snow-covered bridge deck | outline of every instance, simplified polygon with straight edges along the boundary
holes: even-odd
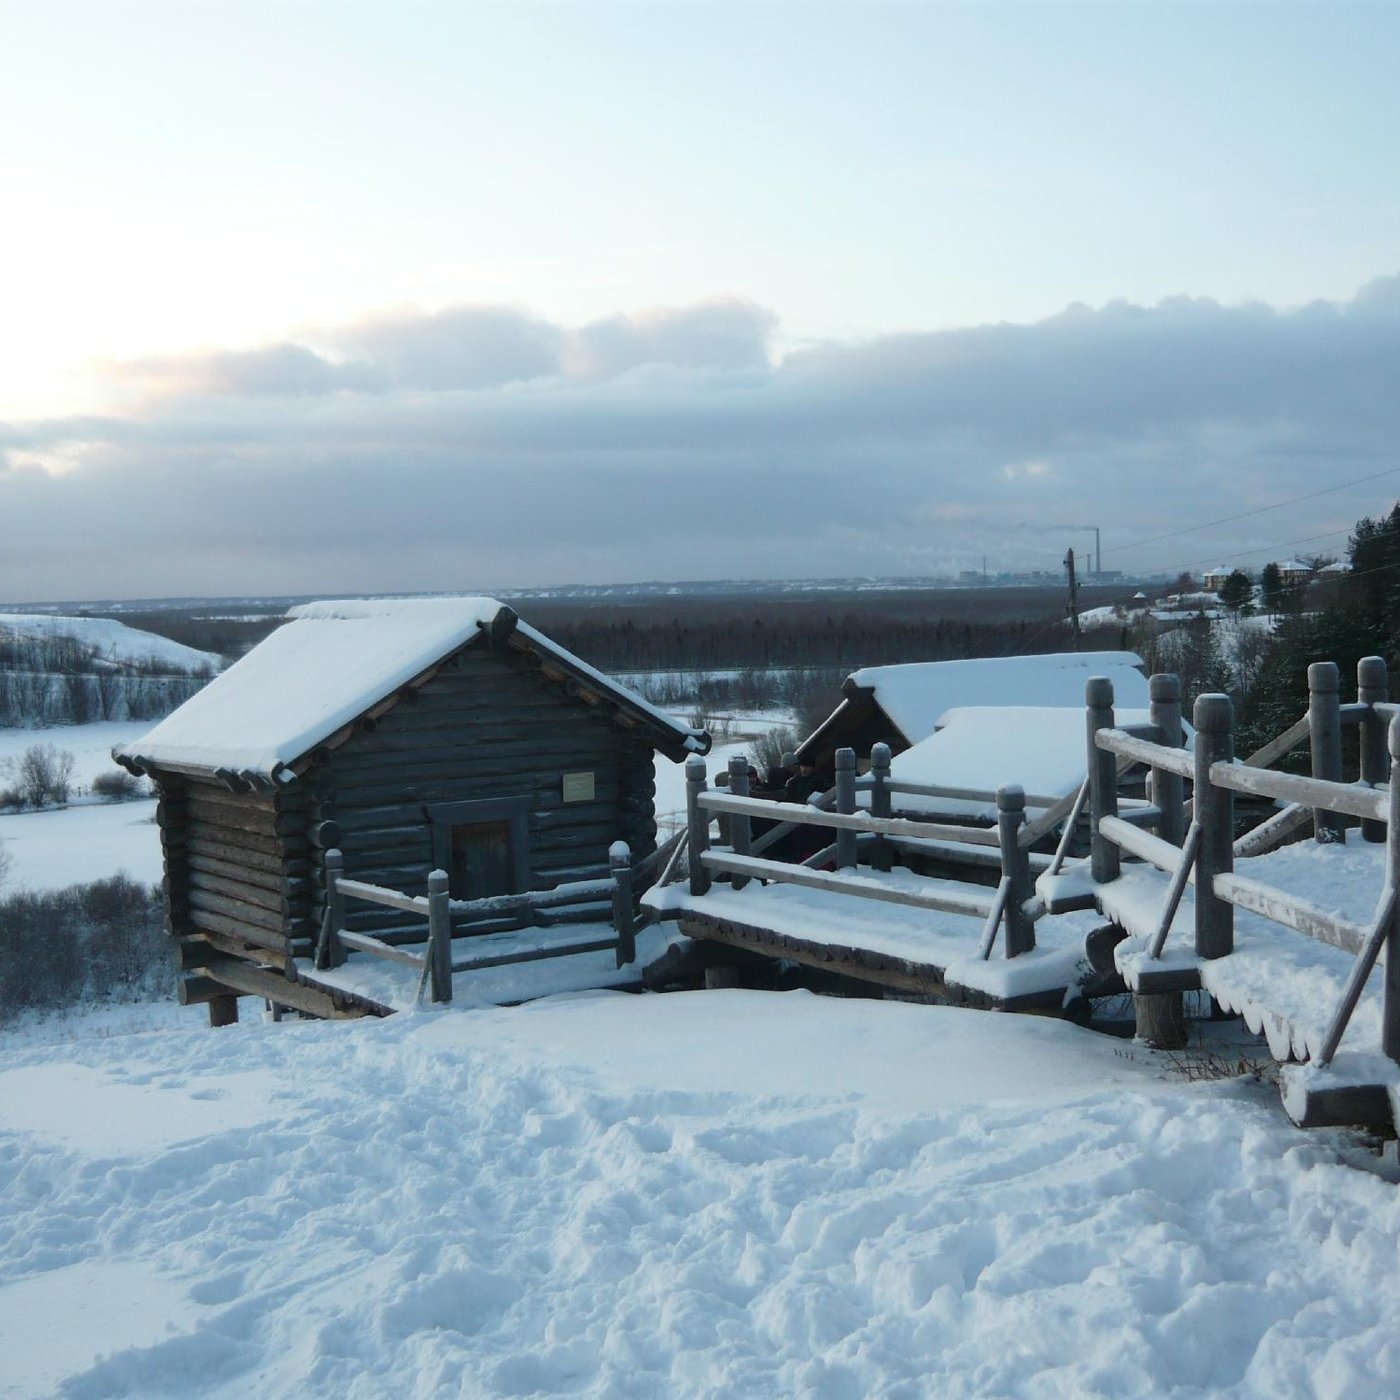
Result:
[[[1084,950],[1086,935],[1101,922],[1090,913],[1043,919],[1037,926],[1036,948],[1015,958],[980,956],[985,918],[780,883],[750,884],[741,889],[714,883],[705,894],[694,894],[681,884],[655,890],[644,897],[644,907],[661,919],[675,919],[686,936],[716,941],[899,990],[948,996],[951,1000],[1009,1010],[1058,1008],[1091,972]],[[857,878],[876,895],[883,890],[965,899],[974,891],[990,900],[995,891],[954,881],[919,877],[907,871],[879,872],[862,869]]]

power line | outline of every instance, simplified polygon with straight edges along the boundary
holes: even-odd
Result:
[[[1102,553],[1109,553],[1138,548],[1165,540],[1197,533],[1208,528],[1261,514],[1290,505],[1300,503],[1399,473],[1400,467],[1394,467],[1374,474],[1261,507],[1256,508],[1120,546],[1114,546]]]

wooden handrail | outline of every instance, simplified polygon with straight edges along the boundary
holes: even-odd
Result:
[[[1094,736],[1095,744],[1099,749],[1111,752],[1123,758],[1169,772],[1183,778],[1191,778],[1194,768],[1192,754],[1180,748],[1169,747],[1132,736],[1117,727],[1097,731]]]
[[[707,790],[698,796],[698,805],[707,812],[741,814],[843,830],[872,832],[881,834],[951,840],[962,840],[974,844],[999,845],[999,839],[995,830],[924,822],[903,818],[880,818],[859,813],[847,814],[823,811],[811,806],[794,811],[794,804],[758,798],[741,798],[716,790]]]
[[[884,885],[872,879],[815,870],[789,864],[707,850],[700,858],[708,869],[890,903],[980,918],[988,917],[994,902],[993,897],[938,895]]]
[[[1229,763],[1218,762],[1211,765],[1209,773],[1212,786],[1251,795],[1304,804],[1311,808],[1384,822],[1387,816],[1388,800],[1385,792],[1347,784]]]

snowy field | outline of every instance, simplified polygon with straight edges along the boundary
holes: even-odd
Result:
[[[132,628],[114,619],[26,613],[0,613],[0,631],[17,637],[47,640],[71,637],[83,645],[92,647],[100,658],[116,663],[151,663],[176,672],[191,672],[207,669],[215,672],[223,665],[219,654],[194,649],[157,634]]]
[[[8,1396],[984,1396],[1387,1396],[1400,1389],[1400,1195],[1343,1137],[1289,1128],[1272,1089],[1245,1081],[1199,1084],[1166,1074],[1163,1059],[1051,1020],[805,995],[717,991],[663,996],[595,994],[510,1009],[424,1013],[360,1024],[248,1023],[216,1033],[188,1025],[127,1032],[109,1015],[0,1035],[0,1395]]]
[[[162,859],[154,798],[113,804],[79,799],[66,809],[0,813],[0,848],[11,858],[5,889],[49,890],[104,878],[123,871],[140,882],[154,884],[162,880]],[[10,784],[22,754],[33,744],[50,744],[75,755],[74,782],[85,790],[98,774],[117,769],[109,753],[113,745],[141,735],[152,727],[151,721],[111,722],[37,729],[0,729],[0,788]]]

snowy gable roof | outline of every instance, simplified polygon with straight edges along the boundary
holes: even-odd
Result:
[[[953,709],[940,717],[938,730],[893,759],[890,773],[898,781],[991,793],[1005,783],[1021,784],[1034,807],[1037,798],[1055,800],[1074,792],[1083,783],[1087,768],[1084,715],[1069,706],[981,706]],[[901,811],[958,811],[989,818],[995,816],[995,803],[966,802],[901,795],[895,799]],[[1115,709],[1115,722],[1121,726],[1149,723],[1148,709]]]
[[[1108,676],[1114,683],[1116,704],[1128,708],[1144,708],[1149,704],[1148,686],[1141,659],[1133,653],[1117,651],[1052,654],[868,667],[853,673],[848,684],[872,692],[875,701],[911,745],[931,735],[943,714],[958,707],[1017,706],[1084,708],[1085,682],[1092,676]]]
[[[287,767],[448,656],[491,632],[503,637],[521,633],[517,649],[546,652],[567,671],[586,680],[646,725],[665,749],[705,751],[708,740],[582,662],[518,620],[513,611],[490,597],[455,597],[317,602],[290,609],[287,622],[143,737],[113,750],[114,759],[141,770],[154,768],[213,773],[262,787],[293,776]]]

